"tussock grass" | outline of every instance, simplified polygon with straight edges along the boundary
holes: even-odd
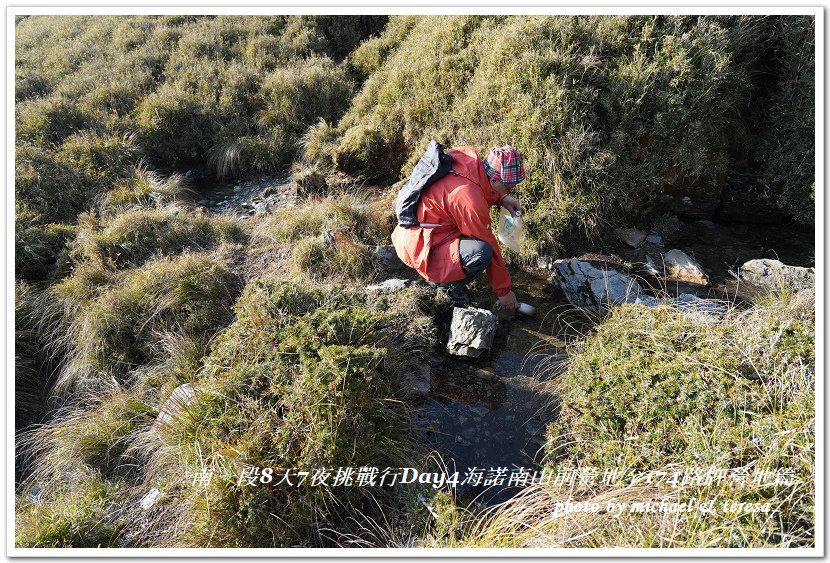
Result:
[[[111,541],[120,546],[257,546],[323,545],[331,540],[325,530],[353,530],[355,519],[400,511],[407,500],[393,490],[383,493],[361,488],[292,487],[261,484],[238,487],[237,480],[243,464],[296,469],[347,466],[420,466],[427,452],[409,436],[409,415],[401,374],[426,359],[437,338],[433,324],[420,312],[422,296],[412,289],[393,301],[334,286],[315,286],[295,281],[272,283],[256,281],[249,284],[234,307],[237,320],[212,343],[210,353],[195,364],[180,364],[178,381],[188,380],[197,387],[196,399],[166,424],[154,427],[152,420],[174,386],[154,387],[150,376],[132,388],[117,387],[80,409],[76,405],[56,412],[53,420],[28,434],[36,467],[18,499],[20,518],[35,525],[48,509],[52,522],[70,522],[91,534],[97,529],[91,522],[102,517],[117,534]],[[17,545],[85,545],[89,540],[61,530],[58,541],[41,539],[48,534],[27,526],[18,529]],[[138,502],[151,487],[161,490],[161,501],[151,510],[140,509]],[[101,495],[80,498],[88,475],[105,487]],[[167,339],[167,349],[182,358],[192,346]],[[24,499],[34,488],[44,493],[36,505]],[[204,471],[216,471],[209,481],[193,480]],[[401,317],[415,322],[399,323]]]
[[[368,41],[354,53],[354,59],[373,71],[337,126],[339,137],[306,148],[310,159],[327,149],[337,169],[391,183],[407,175],[432,136],[449,145],[472,144],[485,154],[493,145],[511,143],[525,155],[528,180],[518,187],[518,194],[529,211],[526,221],[530,236],[525,255],[559,252],[570,243],[594,240],[611,227],[651,211],[662,192],[693,184],[703,191],[717,191],[731,168],[755,157],[734,148],[760,145],[757,120],[776,128],[779,120],[749,110],[774,94],[763,81],[781,79],[804,112],[811,112],[809,79],[800,86],[785,76],[812,68],[809,18],[582,16],[457,17],[425,17],[389,25],[382,37]],[[785,52],[790,70],[779,73],[777,65],[761,56],[771,48]],[[809,198],[801,198],[805,213],[812,214]],[[508,69],[500,80],[493,80],[495,69]],[[796,143],[810,143],[808,135],[798,134]],[[803,155],[803,150],[783,151],[779,155]],[[786,32],[770,33],[777,26]],[[801,120],[806,131],[811,121]]]
[[[232,319],[230,308],[236,296],[238,279],[222,264],[204,254],[186,253],[178,257],[154,259],[140,268],[120,272],[110,272],[88,265],[80,266],[73,275],[50,289],[64,310],[64,321],[55,327],[51,336],[56,348],[63,351],[68,358],[55,386],[58,392],[90,395],[112,387],[113,382],[129,384],[133,370],[164,360],[161,342],[166,332],[176,332],[204,342],[210,339],[216,331]]]
[[[139,266],[152,257],[177,255],[187,250],[198,252],[211,250],[224,243],[241,243],[247,239],[240,225],[232,218],[210,217],[197,210],[182,210],[174,208],[138,209],[129,211],[104,220],[98,220],[91,216],[84,218],[78,236],[73,244],[73,253],[77,261],[88,263],[95,267],[115,270]]]
[[[54,224],[71,224],[97,200],[119,210],[132,205],[176,198],[186,186],[177,173],[208,163],[219,178],[282,171],[296,153],[299,137],[320,118],[335,122],[347,108],[355,84],[341,61],[363,38],[380,31],[386,16],[163,17],[153,16],[37,16],[22,19],[15,28],[16,140],[16,197],[26,211],[18,223],[19,231]],[[36,241],[19,245],[22,262],[42,262]],[[45,277],[54,264],[45,264],[23,275]],[[167,180],[152,177],[151,169],[162,171]]]
[[[176,202],[193,193],[185,177],[180,174],[175,174],[166,177],[158,172],[149,168],[146,162],[139,162],[129,173],[114,183],[111,189],[99,197],[99,207],[103,212],[112,214],[138,207],[152,207]]]
[[[60,495],[55,495],[54,500],[32,499],[20,494],[16,498],[17,518],[15,528],[15,545],[22,548],[113,547],[118,534],[118,529],[108,518],[108,511],[111,507],[110,499],[117,494],[93,472],[89,471],[82,475],[77,475],[69,486],[64,486]]]
[[[376,266],[366,245],[387,244],[395,223],[392,202],[387,198],[372,200],[358,193],[328,196],[324,198],[311,198],[301,207],[281,210],[259,222],[254,228],[251,237],[254,255],[276,248],[281,248],[286,255],[287,269],[314,279],[364,280],[374,278]]]

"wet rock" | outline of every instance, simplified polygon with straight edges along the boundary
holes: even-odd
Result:
[[[241,192],[242,189],[240,185],[238,185],[233,188],[234,193],[238,193]]]
[[[666,278],[675,281],[684,282],[697,285],[708,285],[709,281],[700,264],[683,252],[677,249],[674,249],[662,255],[665,274]]]
[[[160,490],[156,488],[152,488],[141,500],[140,503],[141,509],[148,510],[154,506],[162,494]]]
[[[599,269],[586,262],[576,259],[557,260],[554,264],[555,279],[563,290],[568,301],[575,306],[582,307],[600,313],[605,313],[610,306],[626,303],[633,303],[641,292],[641,288],[638,283],[625,273],[610,269]]]
[[[385,245],[381,246],[368,246],[368,248],[373,255],[377,263],[383,270],[390,271],[404,271],[409,269],[408,266],[401,261],[396,252],[394,246],[390,245]]]
[[[197,202],[197,205],[205,205],[209,203],[209,200],[203,199],[202,199]]]
[[[373,292],[377,292],[385,294],[392,294],[406,289],[408,284],[407,280],[392,278],[393,279],[388,279],[379,284],[366,286],[366,291]]]
[[[715,325],[721,322],[728,310],[724,303],[700,298],[692,294],[686,293],[681,293],[677,298],[666,298],[660,299],[642,294],[636,301],[636,303],[650,307],[656,307],[660,305],[668,305],[684,313],[687,318],[704,325]]]
[[[779,261],[768,259],[755,259],[747,262],[742,265],[739,272],[739,279],[759,290],[773,292],[785,289],[795,290],[810,289],[814,288],[815,282],[815,268],[809,268],[786,265]]]
[[[430,366],[427,364],[423,364],[412,370],[405,373],[404,378],[407,383],[407,388],[414,396],[424,397],[429,395],[430,391]]]
[[[646,255],[645,264],[646,269],[649,274],[655,276],[661,275],[663,269],[659,267],[656,260],[650,255]]]
[[[176,388],[161,408],[156,420],[153,424],[153,429],[157,430],[161,427],[172,422],[178,416],[196,399],[196,391],[192,384],[188,383]]]
[[[618,228],[613,231],[624,242],[635,249],[640,246],[646,238],[646,233],[635,228]]]
[[[657,234],[649,234],[645,240],[646,243],[652,245],[659,246],[663,244],[663,240],[661,236]]]
[[[491,348],[498,325],[498,319],[492,312],[482,309],[454,307],[450,330],[450,337],[447,347],[448,352],[457,356],[478,357],[485,353]]]
[[[661,237],[661,241],[670,241],[680,234],[683,228],[683,224],[679,218],[675,215],[670,213],[666,213],[658,217],[652,224],[652,233]]]

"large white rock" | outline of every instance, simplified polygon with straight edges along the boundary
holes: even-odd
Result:
[[[666,278],[670,280],[705,286],[709,284],[709,280],[700,264],[679,249],[673,249],[662,255]]]
[[[498,324],[498,317],[492,312],[482,309],[455,307],[453,313],[450,330],[450,337],[447,347],[449,354],[471,357],[478,357],[491,348]]]
[[[627,303],[634,303],[640,295],[642,290],[638,283],[625,273],[614,270],[599,269],[589,263],[576,259],[562,259],[554,262],[555,277],[570,303],[576,306],[584,308],[600,313],[606,313],[611,306]]]
[[[740,280],[753,286],[758,289],[766,291],[778,291],[782,289],[800,290],[814,288],[815,282],[815,273],[814,268],[807,268],[787,265],[777,260],[765,259],[755,259],[747,262],[741,266],[739,275]]]

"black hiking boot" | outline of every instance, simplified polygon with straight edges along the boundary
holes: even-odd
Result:
[[[454,306],[462,307],[470,304],[471,300],[470,296],[466,292],[465,287],[454,282],[450,283],[442,284],[427,281],[426,283],[428,287],[444,293],[450,298]]]

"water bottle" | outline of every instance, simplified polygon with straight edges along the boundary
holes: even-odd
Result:
[[[520,252],[520,244],[524,234],[524,229],[521,216],[521,211],[516,211],[514,215],[502,207],[497,235],[500,242],[515,252]]]

